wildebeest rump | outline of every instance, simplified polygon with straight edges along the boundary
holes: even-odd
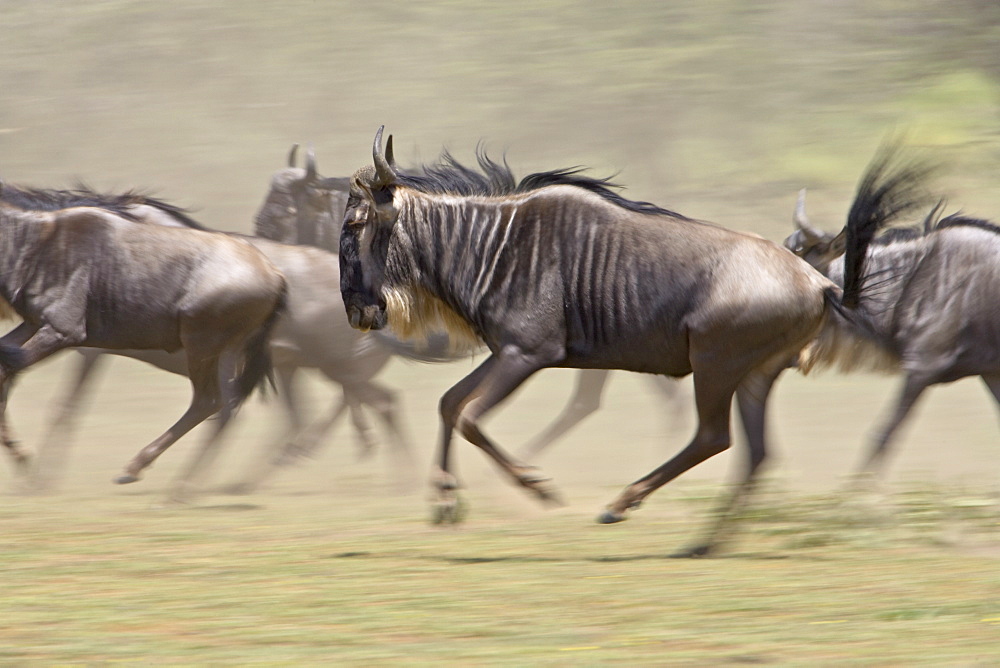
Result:
[[[990,222],[956,214],[937,220],[940,205],[932,210],[921,226],[906,228],[888,228],[872,239],[872,235],[906,211],[902,206],[887,207],[863,235],[851,229],[854,217],[838,235],[821,232],[810,225],[805,215],[803,190],[794,216],[798,229],[786,239],[785,245],[839,284],[844,284],[845,250],[853,248],[855,257],[864,258],[865,268],[859,277],[866,287],[860,293],[858,310],[864,312],[876,334],[888,344],[870,354],[827,354],[825,359],[838,359],[843,370],[868,369],[889,372],[901,370],[906,376],[894,407],[876,432],[874,441],[861,466],[862,473],[878,474],[883,468],[894,435],[926,388],[935,384],[951,382],[967,376],[980,376],[993,396],[1000,403],[1000,313],[996,304],[1000,289],[1000,227]],[[888,172],[894,163],[904,159],[897,146],[884,149],[859,189],[859,201],[872,198],[871,174]],[[817,345],[833,348],[844,344],[835,338],[824,338]],[[917,197],[906,197],[902,203],[917,201]],[[851,245],[852,237],[861,241]]]
[[[270,374],[269,333],[285,302],[286,284],[280,272],[246,241],[195,230],[137,225],[127,217],[131,194],[103,201],[67,203],[60,192],[25,190],[2,184],[0,194],[0,295],[24,321],[0,340],[0,438],[19,463],[27,460],[14,442],[6,421],[6,401],[14,375],[63,348],[80,346],[119,349],[184,350],[193,390],[191,406],[173,426],[139,452],[116,481],[122,483],[137,481],[142,470],[186,432],[221,409],[231,410]]]
[[[391,155],[391,137],[383,154],[379,130],[373,151],[374,165],[355,173],[341,237],[342,294],[352,325],[364,330],[391,326],[397,333],[415,335],[430,326],[443,324],[452,333],[483,340],[492,354],[482,365],[446,393],[440,403],[443,426],[435,484],[444,503],[451,504],[457,482],[450,471],[450,441],[454,429],[489,455],[512,480],[548,501],[556,495],[540,471],[511,458],[482,433],[478,420],[536,371],[547,366],[618,369],[677,376],[693,373],[698,425],[693,439],[678,455],[625,489],[607,508],[599,521],[616,523],[660,486],[730,445],[730,406],[735,393],[751,452],[744,478],[705,540],[684,555],[706,554],[716,542],[728,516],[746,496],[765,454],[765,404],[774,381],[826,324],[840,317],[839,288],[800,259],[774,243],[686,217],[648,203],[630,201],[611,191],[609,183],[567,169],[531,175],[517,183],[508,169],[479,154],[480,175],[447,157],[418,176],[398,172]]]

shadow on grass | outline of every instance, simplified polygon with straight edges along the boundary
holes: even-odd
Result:
[[[619,563],[657,560],[670,561],[681,561],[693,559],[691,557],[680,557],[670,554],[660,554],[587,556],[576,558],[547,557],[528,555],[510,555],[491,557],[471,557],[440,555],[413,555],[414,560],[441,562],[457,565],[469,565],[495,563],[565,563],[574,561],[596,563]],[[786,560],[827,561],[831,559],[821,555],[811,554],[749,553],[725,553],[706,557],[693,558],[699,560],[737,559],[742,560]],[[394,553],[376,553],[365,551],[352,551],[329,555],[333,559],[372,559],[387,558],[398,559],[399,555]]]

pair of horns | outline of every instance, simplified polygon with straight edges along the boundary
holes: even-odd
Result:
[[[397,174],[397,169],[393,151],[392,136],[390,135],[386,141],[384,153],[382,149],[382,137],[384,129],[384,125],[378,129],[375,137],[373,147],[373,158],[378,182],[383,185],[388,185],[396,181]]]
[[[315,181],[318,175],[316,165],[314,148],[310,145],[307,149],[306,158],[306,180],[310,182]],[[288,167],[296,167],[297,155],[299,144],[295,143],[292,147],[288,157]]]

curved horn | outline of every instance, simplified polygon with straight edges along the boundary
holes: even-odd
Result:
[[[288,156],[288,167],[295,167],[297,159],[297,152],[299,147],[299,143],[294,143],[292,147]]]
[[[397,169],[397,165],[394,157],[393,148],[393,136],[390,134],[386,141],[385,154],[386,160],[393,172],[396,173]]]
[[[392,166],[382,151],[382,136],[384,129],[384,125],[377,130],[373,146],[373,159],[376,171],[376,176],[379,183],[386,185],[393,183],[395,179],[395,172]]]
[[[307,182],[314,182],[317,178],[315,155],[312,145],[309,145],[307,150],[306,159],[306,176],[305,178]]]
[[[822,236],[822,232],[811,226],[805,211],[805,205],[806,189],[802,188],[799,192],[795,210],[793,220],[797,228],[801,230],[809,237],[817,238]]]

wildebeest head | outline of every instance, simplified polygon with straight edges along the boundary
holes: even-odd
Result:
[[[784,240],[784,246],[791,251],[825,274],[831,262],[838,257],[844,254],[846,237],[843,231],[838,234],[828,233],[813,227],[809,222],[805,212],[805,199],[806,189],[799,192],[796,208],[793,217],[796,230]]]
[[[273,175],[268,193],[255,218],[255,235],[285,243],[310,245],[336,252],[339,245],[340,220],[347,198],[348,179],[342,178],[322,178],[317,171],[313,148],[308,148],[305,167],[298,167],[296,163],[298,144],[294,144],[289,154],[287,166]]]
[[[382,148],[382,134],[384,127],[380,127],[376,135],[373,148],[374,165],[360,169],[351,177],[349,198],[340,237],[341,291],[351,325],[364,331],[384,328],[388,321],[387,306],[384,294],[390,242],[398,213],[393,203],[397,174],[392,148],[392,136],[388,138],[384,154]]]

